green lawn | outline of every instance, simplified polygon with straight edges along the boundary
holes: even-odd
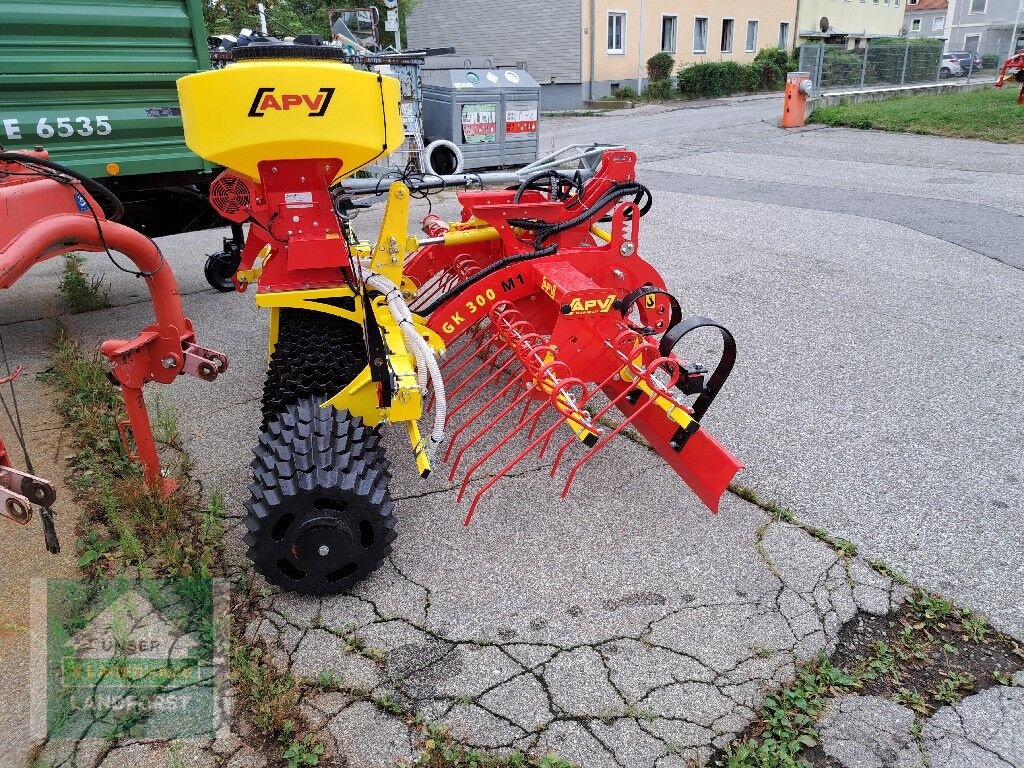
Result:
[[[980,139],[1003,143],[1024,143],[1024,106],[1016,103],[1019,92],[1019,84],[1009,82],[1002,90],[991,87],[965,93],[949,93],[926,96],[906,96],[883,101],[819,108],[810,113],[809,122],[838,126]]]

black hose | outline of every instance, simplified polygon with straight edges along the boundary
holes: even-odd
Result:
[[[530,252],[504,258],[468,278],[442,295],[426,307],[418,311],[418,313],[427,315],[431,314],[452,298],[467,288],[493,273],[509,265],[554,254],[557,250],[558,245],[552,245],[547,247]]]
[[[64,175],[73,178],[78,181],[95,197],[103,198],[113,210],[112,214],[106,216],[109,221],[117,221],[123,217],[125,211],[122,202],[111,190],[94,180],[58,163],[33,156],[16,152],[0,152],[0,162],[9,162],[21,164],[27,167],[38,166]]]

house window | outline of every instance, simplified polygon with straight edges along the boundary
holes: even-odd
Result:
[[[941,31],[944,27],[944,16],[937,16],[933,18],[932,29],[934,31]]]
[[[976,34],[972,35],[966,35],[964,39],[964,50],[977,53],[980,47],[980,35]]]
[[[779,37],[778,48],[785,50],[788,48],[789,40],[789,22],[781,22],[779,29]]]
[[[696,17],[694,22],[693,43],[693,53],[707,53],[708,18],[704,17]]]
[[[735,23],[733,19],[723,19],[722,26],[721,42],[720,49],[722,53],[733,53],[734,26]]]
[[[987,0],[971,0],[969,14],[984,14],[987,9]]]
[[[909,6],[913,6],[918,4],[919,0],[908,0],[908,4]]]
[[[677,17],[674,15],[667,15],[662,17],[662,26],[661,49],[664,52],[675,53],[677,49]]]
[[[919,32],[921,29],[921,19],[913,19],[911,25],[911,31],[915,32]]]
[[[626,14],[623,12],[609,12],[607,18],[607,52],[610,54],[623,54],[625,51],[625,32]]]
[[[756,50],[757,43],[758,21],[756,20],[748,20],[747,24],[746,41],[745,52],[752,52]]]

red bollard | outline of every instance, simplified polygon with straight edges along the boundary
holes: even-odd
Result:
[[[802,72],[788,73],[784,97],[784,106],[781,127],[786,128],[802,127],[805,125],[807,109],[807,98],[812,88],[812,82],[809,74]]]

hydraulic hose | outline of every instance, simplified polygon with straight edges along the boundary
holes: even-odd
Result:
[[[111,190],[94,180],[58,163],[31,155],[15,152],[0,152],[0,162],[16,163],[30,168],[36,166],[55,172],[74,179],[80,182],[90,194],[101,198],[108,203],[113,210],[112,214],[106,216],[109,221],[117,221],[124,216],[124,208],[120,200]]]
[[[365,285],[380,292],[384,295],[391,314],[402,331],[408,346],[412,350],[416,363],[417,383],[422,389],[425,385],[428,377],[434,389],[435,407],[431,441],[436,444],[443,441],[447,416],[447,404],[445,388],[439,365],[432,350],[423,338],[416,330],[411,313],[398,288],[392,281],[382,275],[370,271],[367,265],[364,265]]]

